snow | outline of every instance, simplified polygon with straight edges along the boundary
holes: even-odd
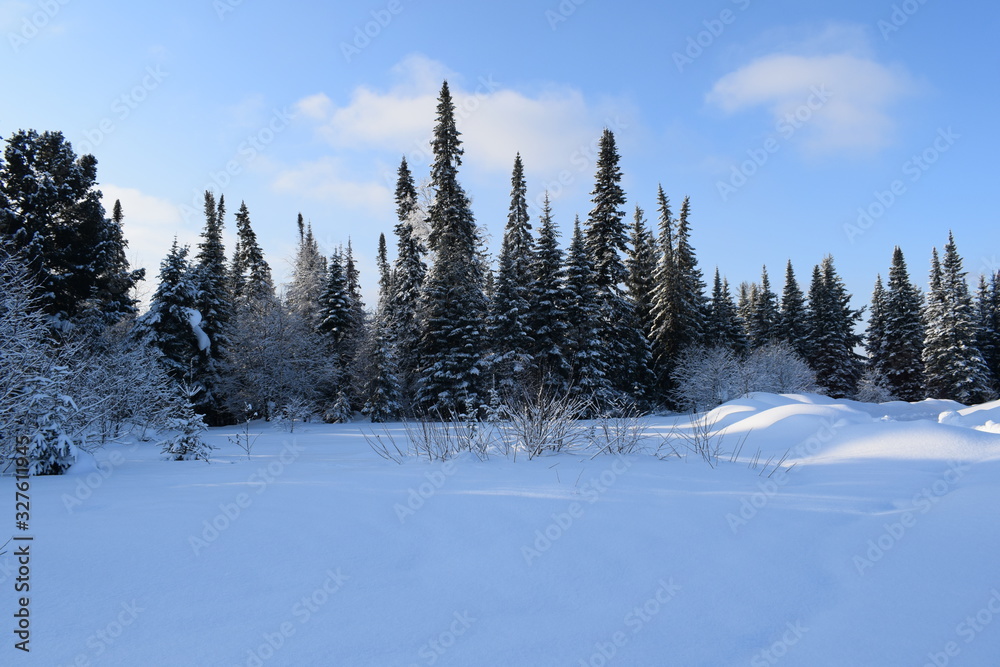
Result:
[[[204,351],[209,350],[211,346],[211,341],[209,337],[205,332],[202,327],[203,318],[201,314],[198,310],[191,308],[186,308],[185,310],[188,317],[188,322],[197,341],[199,350]]]
[[[865,404],[810,395],[753,394],[710,412],[726,451],[743,442],[738,461],[725,456],[714,470],[698,458],[660,460],[647,453],[619,457],[581,452],[514,461],[464,456],[446,463],[409,460],[399,465],[380,459],[365,443],[366,424],[298,424],[293,435],[261,421],[250,425],[259,434],[250,459],[231,442],[239,427],[209,429],[214,462],[161,462],[151,443],[108,445],[60,477],[32,478],[31,656],[15,651],[9,629],[0,654],[0,664],[88,665],[858,665],[993,664],[1000,653],[1000,530],[1000,437],[981,428],[1000,421],[997,403],[970,408],[947,402]],[[646,445],[691,427],[687,417],[650,417]],[[0,557],[3,614],[11,613],[15,562],[11,555]],[[794,467],[763,475],[748,466],[758,452],[762,460],[787,453]],[[14,499],[13,478],[0,478],[0,496]],[[406,438],[402,424],[389,424],[394,437]],[[958,417],[938,424],[938,415],[950,409]]]

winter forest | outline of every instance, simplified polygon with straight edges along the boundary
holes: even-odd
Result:
[[[758,282],[729,285],[722,266],[703,273],[689,236],[698,221],[696,201],[673,206],[663,187],[656,194],[655,211],[627,210],[614,134],[606,128],[600,140],[590,211],[574,220],[572,237],[560,240],[556,219],[571,214],[545,205],[540,219],[531,221],[521,156],[514,157],[508,217],[498,258],[490,258],[459,177],[463,147],[447,82],[438,97],[430,174],[412,174],[405,160],[399,165],[395,197],[398,220],[391,239],[379,236],[378,303],[364,304],[350,240],[338,248],[321,248],[302,214],[288,225],[299,241],[291,284],[277,286],[257,241],[248,207],[241,203],[230,224],[225,194],[204,192],[204,229],[196,249],[174,244],[161,264],[148,310],[139,313],[135,285],[152,277],[129,267],[122,225],[126,211],[116,202],[109,218],[100,201],[96,158],[76,154],[60,132],[20,131],[8,137],[0,171],[0,271],[3,305],[0,315],[0,439],[9,469],[17,442],[30,442],[31,474],[60,474],[70,467],[78,450],[90,451],[126,433],[156,434],[165,459],[208,459],[212,450],[202,439],[207,427],[263,420],[350,422],[360,413],[372,422],[403,420],[497,422],[523,401],[572,401],[575,417],[703,411],[751,392],[812,392],[869,402],[951,399],[968,405],[992,399],[1000,385],[1000,273],[969,286],[955,238],[943,227],[944,248],[930,250],[929,292],[917,289],[900,248],[892,250],[885,281],[879,273],[867,308],[855,308],[830,255],[798,276],[790,258],[780,288],[764,267]],[[237,228],[237,245],[228,253],[221,238],[227,223]]]

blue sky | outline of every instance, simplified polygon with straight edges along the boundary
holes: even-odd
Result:
[[[924,286],[930,253],[952,230],[971,274],[1000,268],[997,216],[992,201],[1000,136],[996,125],[999,9],[987,3],[717,0],[713,2],[613,3],[602,0],[510,1],[503,3],[393,1],[321,3],[206,0],[159,3],[1,0],[0,7],[4,93],[0,101],[0,137],[22,128],[63,131],[78,150],[95,153],[107,206],[121,198],[132,260],[149,268],[148,293],[172,237],[195,244],[203,222],[197,210],[206,187],[226,195],[230,218],[242,199],[278,278],[286,277],[294,250],[296,213],[310,220],[326,253],[352,238],[370,304],[375,290],[374,253],[380,231],[392,242],[394,170],[405,153],[418,179],[426,176],[436,93],[447,77],[456,96],[467,155],[460,176],[496,250],[506,218],[514,154],[522,152],[532,200],[551,190],[555,217],[567,233],[575,214],[587,217],[596,140],[605,125],[616,131],[630,213],[639,204],[655,224],[655,190],[661,182],[677,211],[683,196],[691,196],[694,245],[707,278],[717,264],[733,285],[758,278],[765,263],[778,290],[789,257],[805,289],[813,265],[831,252],[858,305],[867,301],[877,272],[886,273],[894,244],[902,245],[914,279]]]

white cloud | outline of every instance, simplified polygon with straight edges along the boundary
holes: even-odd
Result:
[[[102,183],[101,188],[103,204],[109,218],[116,200],[120,200],[124,214],[124,235],[129,243],[127,257],[134,268],[142,267],[146,269],[146,285],[155,285],[160,261],[166,256],[176,234],[179,244],[195,246],[199,231],[187,228],[178,207],[171,202],[145,194],[136,189]]]
[[[426,166],[429,162],[429,144],[435,120],[437,98],[442,80],[447,77],[456,108],[456,118],[466,150],[463,163],[473,169],[510,172],[516,152],[521,151],[527,173],[552,178],[562,169],[574,168],[571,162],[581,149],[589,146],[605,126],[629,127],[633,121],[618,116],[631,113],[631,107],[612,100],[596,105],[588,102],[578,90],[563,86],[548,86],[530,94],[511,89],[487,75],[469,83],[442,64],[419,55],[409,57],[393,68],[394,83],[385,91],[362,86],[353,92],[347,105],[339,106],[323,92],[299,100],[297,110],[301,116],[315,122],[320,136],[335,149],[363,151],[379,150],[398,155],[407,154],[412,166]]]
[[[302,194],[320,201],[337,203],[354,210],[360,210],[377,216],[393,209],[393,194],[384,184],[352,180],[348,170],[339,159],[327,157],[285,169],[274,179],[273,186],[278,192]]]
[[[859,45],[858,31],[829,28],[802,47],[808,54],[778,53],[763,56],[717,80],[707,98],[709,103],[730,114],[761,105],[769,110],[777,125],[790,114],[808,118],[801,126],[802,145],[809,153],[820,154],[842,153],[863,154],[874,152],[890,144],[896,124],[891,112],[893,105],[916,89],[913,79],[903,70],[876,62]],[[841,52],[822,54],[815,53],[818,47],[831,48],[837,38],[842,38],[844,43]],[[817,103],[816,90],[827,91],[830,99]],[[814,106],[807,112],[802,108],[811,102]]]

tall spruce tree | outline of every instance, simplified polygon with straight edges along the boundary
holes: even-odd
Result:
[[[204,390],[197,398],[195,407],[204,414],[209,424],[220,424],[226,421],[223,405],[223,397],[219,394],[221,363],[227,353],[229,330],[232,320],[232,296],[229,289],[229,276],[222,237],[225,211],[224,197],[220,196],[217,204],[212,191],[205,191],[205,211],[206,221],[193,270],[198,293],[196,306],[201,316],[201,329],[208,338],[209,346],[201,352],[196,375]]]
[[[569,305],[564,280],[563,253],[559,246],[557,229],[553,219],[548,193],[546,192],[530,271],[529,328],[533,337],[532,356],[534,360],[535,376],[541,387],[558,395],[565,394],[569,388],[572,366],[567,336],[568,330],[567,313]]]
[[[377,264],[379,269],[379,299],[372,326],[372,333],[365,341],[359,358],[365,361],[368,366],[363,374],[361,391],[363,402],[361,412],[369,417],[372,422],[383,422],[396,418],[402,410],[401,397],[401,387],[399,381],[394,339],[392,333],[391,308],[393,289],[384,233],[379,236]]]
[[[480,254],[481,239],[472,214],[468,197],[458,181],[458,170],[463,152],[459,132],[455,123],[455,109],[448,85],[444,81],[439,98],[432,146],[434,157],[431,169],[431,181],[435,196],[429,212],[430,229],[429,244],[436,257],[424,283],[423,320],[417,401],[421,410],[450,418],[476,416],[483,403],[481,396],[487,337],[485,327],[488,304],[484,290],[485,274]]]
[[[421,324],[419,314],[424,283],[427,272],[425,261],[426,249],[414,231],[414,219],[423,215],[418,203],[417,193],[412,176],[404,156],[399,167],[396,194],[398,224],[394,227],[397,238],[397,254],[392,271],[392,288],[388,317],[395,346],[404,412],[412,403],[415,390],[419,363],[419,344],[421,337]]]
[[[633,355],[629,366],[633,369],[631,393],[636,398],[648,403],[656,403],[656,381],[653,369],[653,359],[650,339],[653,326],[652,312],[657,256],[655,237],[647,225],[642,209],[636,205],[626,261],[627,274],[626,279],[627,294],[632,306],[633,324],[627,329],[634,338],[629,345]]]
[[[884,318],[884,340],[881,366],[890,390],[895,397],[907,401],[918,401],[924,398],[924,367],[922,357],[924,338],[924,327],[922,318],[923,298],[919,289],[911,282],[901,248],[897,246],[894,250],[885,295]]]
[[[985,275],[981,275],[977,297],[977,303],[979,315],[979,332],[978,347],[988,367],[994,391],[1000,391],[1000,272],[991,274],[988,281]]]
[[[867,364],[868,369],[880,376],[884,376],[885,370],[887,351],[887,296],[880,273],[874,286],[869,308],[869,315],[864,339],[866,351],[868,355]]]
[[[144,270],[130,270],[126,257],[120,206],[116,218],[106,219],[97,184],[97,160],[89,154],[78,157],[60,132],[39,132],[21,130],[8,137],[4,160],[0,166],[0,239],[14,252],[21,253],[30,273],[40,285],[39,295],[45,312],[57,322],[85,319],[90,323],[109,325],[136,314],[136,302],[131,292],[144,275]]]
[[[594,307],[597,300],[597,290],[591,258],[587,250],[583,231],[578,216],[574,223],[574,232],[567,254],[565,279],[567,303],[566,319],[567,323],[567,339],[572,365],[571,392],[574,396],[593,401],[596,407],[607,403],[614,399],[608,377],[609,369],[606,358],[602,353],[601,324],[598,314]]]
[[[807,339],[808,335],[807,326],[807,311],[804,295],[795,276],[790,258],[786,265],[785,281],[782,294],[777,333],[778,340],[785,342],[801,356],[806,357]]]
[[[624,209],[625,195],[621,185],[622,174],[619,164],[620,159],[613,134],[609,129],[605,129],[599,142],[595,184],[592,194],[593,207],[588,218],[585,237],[586,248],[591,258],[596,299],[593,306],[598,313],[599,335],[605,365],[616,371],[606,377],[608,388],[619,395],[634,395],[634,381],[640,370],[636,364],[640,354],[635,345],[641,336],[637,335],[634,307],[623,288],[629,274],[621,255],[627,251],[627,235]],[[606,394],[598,398],[603,401],[613,401],[617,396]]]
[[[298,243],[293,268],[292,278],[285,297],[286,304],[292,313],[301,318],[317,332],[321,322],[320,304],[321,296],[327,285],[327,266],[326,261],[313,234],[311,224],[306,225],[300,212],[297,219]]]
[[[817,382],[831,396],[837,398],[854,396],[862,370],[862,360],[855,350],[863,339],[854,331],[855,324],[861,317],[861,312],[850,307],[851,297],[836,271],[832,256],[828,255],[814,270],[809,293],[807,360],[817,377]]]
[[[976,343],[979,335],[977,314],[970,294],[961,259],[954,241],[953,235],[949,232],[949,242],[944,246],[944,258],[939,264],[936,249],[932,258],[931,284],[925,315],[926,328],[923,354],[927,392],[930,397],[950,399],[967,404],[984,401],[991,395],[988,369]]]
[[[534,364],[532,353],[534,344],[530,325],[531,269],[533,262],[533,249],[526,194],[526,185],[521,157],[518,152],[514,162],[510,206],[498,262],[498,269],[491,300],[489,331],[494,355],[491,364],[496,384],[502,390],[508,392],[523,385]]]
[[[252,226],[248,209],[244,201],[241,205],[235,217],[237,232],[236,245],[230,267],[230,290],[235,304],[275,298],[275,289],[271,270],[265,259]]]

